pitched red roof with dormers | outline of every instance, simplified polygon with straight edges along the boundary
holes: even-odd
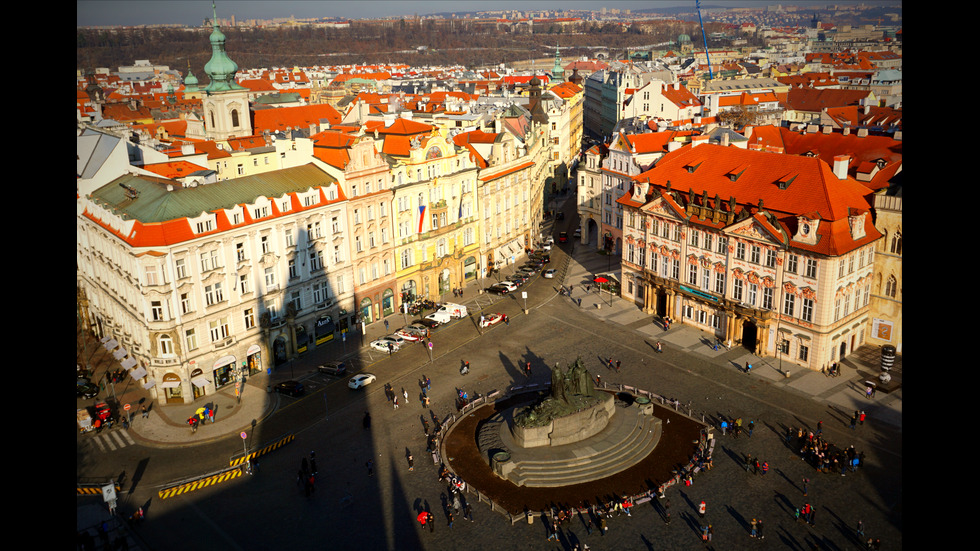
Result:
[[[737,203],[736,214],[754,216],[762,209],[773,214],[788,235],[795,235],[798,215],[817,213],[822,222],[818,231],[821,237],[815,245],[804,246],[795,242],[793,246],[828,255],[839,255],[877,239],[881,235],[874,227],[870,216],[866,217],[865,238],[856,241],[851,239],[848,218],[853,213],[870,212],[872,190],[851,177],[839,179],[827,163],[818,158],[757,151],[711,144],[703,144],[695,146],[686,146],[664,156],[655,167],[634,177],[635,182],[647,182],[664,192],[669,181],[672,192],[681,196],[683,204],[691,200],[699,205],[705,195],[712,204],[716,195],[720,202],[727,203],[732,196]],[[702,223],[696,217],[691,223]],[[779,182],[790,182],[783,187]]]
[[[290,128],[307,128],[324,120],[332,126],[341,122],[342,116],[334,107],[328,104],[314,104],[310,105],[304,105],[255,110],[251,112],[253,132],[260,134],[266,131],[275,133]]]

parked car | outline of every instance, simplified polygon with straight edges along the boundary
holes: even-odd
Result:
[[[77,398],[83,398],[88,399],[96,397],[99,391],[99,386],[85,379],[84,382],[78,383],[76,386]]]
[[[395,335],[389,335],[371,342],[370,346],[375,349],[383,352],[396,351],[407,341]]]
[[[573,236],[576,238],[580,238],[581,236],[581,228],[576,228],[573,233]]]
[[[531,256],[532,260],[540,262],[542,265],[545,264],[550,263],[550,254],[536,253]]]
[[[504,319],[504,315],[501,313],[491,313],[483,316],[479,326],[483,328],[498,324]]]
[[[493,293],[503,295],[508,293],[512,291],[516,287],[512,284],[508,285],[503,283],[495,283],[488,288],[487,291]]]
[[[442,324],[439,321],[426,318],[418,320],[413,321],[413,325],[421,325],[431,330]]]
[[[506,280],[510,281],[519,286],[526,282],[529,278],[529,275],[525,273],[517,273],[507,277]]]
[[[563,231],[559,233],[559,240],[558,238],[559,243],[563,243],[568,241],[568,236],[567,232]]]
[[[320,373],[328,374],[333,375],[342,375],[346,374],[346,366],[344,362],[340,361],[332,361],[321,365],[317,368]]]
[[[550,251],[552,247],[552,243],[543,243],[539,245],[539,250],[544,251]]]
[[[554,269],[547,269],[549,270],[545,270],[542,274],[544,278],[550,278],[548,279],[554,278],[554,277],[556,270]]]
[[[533,274],[538,272],[540,268],[536,264],[527,263],[518,268],[518,272],[523,272],[529,274]]]
[[[419,323],[414,323],[404,327],[401,331],[410,335],[417,336],[416,340],[420,340],[423,337],[427,335],[428,331],[428,327],[423,324]]]
[[[394,335],[400,337],[406,341],[415,342],[421,340],[424,334],[417,333],[408,331],[407,326],[395,331]]]
[[[348,384],[349,388],[354,389],[359,389],[372,383],[376,381],[376,376],[372,374],[368,373],[364,373],[356,375],[349,380]]]
[[[274,388],[277,393],[286,394],[292,396],[301,396],[304,392],[304,387],[301,382],[293,380],[289,380],[277,384]]]

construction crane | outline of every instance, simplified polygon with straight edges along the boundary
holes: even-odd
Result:
[[[700,4],[700,0],[696,0],[696,7],[698,14],[702,35],[709,73],[709,80],[713,80],[713,72],[711,67],[710,58],[708,51],[708,47],[705,35],[703,21],[701,17]]]

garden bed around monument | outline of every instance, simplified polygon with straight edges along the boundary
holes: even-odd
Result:
[[[457,421],[446,436],[443,445],[444,459],[448,467],[468,485],[499,508],[513,516],[522,515],[527,511],[537,514],[554,506],[579,507],[604,503],[624,497],[656,491],[659,486],[674,477],[674,473],[684,467],[697,450],[702,425],[691,419],[669,408],[654,404],[654,415],[663,421],[663,434],[656,448],[648,456],[632,467],[600,480],[560,487],[540,488],[518,486],[496,475],[478,447],[477,434],[482,423],[494,415],[526,400],[522,395],[514,395],[471,410]]]

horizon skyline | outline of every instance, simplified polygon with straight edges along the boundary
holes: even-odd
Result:
[[[219,21],[233,18],[238,22],[247,20],[304,19],[334,17],[351,20],[380,18],[425,16],[442,13],[463,13],[497,11],[518,11],[522,12],[571,10],[596,11],[603,9],[627,9],[636,12],[660,8],[695,7],[695,0],[610,0],[603,2],[583,0],[373,0],[354,2],[335,0],[295,0],[276,2],[253,0],[215,0]],[[153,2],[133,2],[122,0],[76,0],[76,27],[96,27],[170,25],[198,26],[211,17],[211,2],[207,0],[169,0]],[[901,6],[901,1],[891,0],[869,1],[847,0],[830,1],[816,0],[704,0],[701,10],[725,7],[751,7],[762,8],[775,5],[792,6],[866,5]]]

